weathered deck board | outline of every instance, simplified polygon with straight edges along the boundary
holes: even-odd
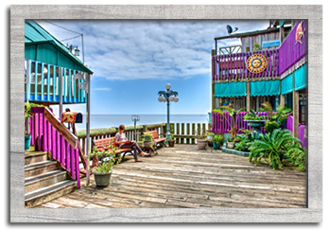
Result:
[[[91,180],[94,186],[84,187],[70,194],[38,206],[44,208],[164,208],[184,207],[189,208],[214,208],[218,207],[239,208],[281,208],[305,207],[305,197],[306,177],[305,173],[295,171],[292,167],[281,171],[275,171],[265,164],[255,166],[248,162],[248,158],[224,153],[212,149],[199,151],[196,145],[176,145],[175,148],[161,148],[156,156],[143,158],[143,163],[134,163],[132,156],[128,156],[123,163],[115,167],[111,180],[110,186],[106,188],[95,188],[93,176]],[[82,186],[86,182],[82,178]]]

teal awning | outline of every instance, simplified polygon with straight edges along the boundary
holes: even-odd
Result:
[[[308,66],[309,65],[305,64],[295,71],[295,90],[297,91],[303,89],[307,87],[307,80],[308,70]]]
[[[281,94],[287,94],[292,92],[293,90],[293,83],[292,74],[290,74],[290,75],[283,79],[282,82],[282,89]]]
[[[93,75],[93,71],[86,67],[81,60],[71,53],[67,47],[61,42],[33,20],[25,20],[25,58],[49,64],[71,69],[85,72]]]
[[[267,81],[258,81],[250,82],[251,91],[250,95],[253,96],[266,96],[279,95],[280,93],[280,80],[271,80]]]
[[[214,96],[217,97],[235,97],[246,96],[246,82],[231,82],[229,83],[216,83],[214,86],[215,93]]]

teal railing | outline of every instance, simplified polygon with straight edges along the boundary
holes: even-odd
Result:
[[[86,73],[81,72],[76,70],[66,68],[62,68],[58,66],[40,62],[33,60],[25,60],[25,101],[47,102],[54,103],[59,103],[60,95],[60,84],[62,88],[62,97],[63,103],[86,103],[86,97],[85,92],[78,87],[86,78]],[[75,74],[80,73],[83,77],[83,79],[74,79]],[[62,69],[62,81],[60,79]]]

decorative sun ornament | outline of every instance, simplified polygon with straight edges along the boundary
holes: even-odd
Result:
[[[267,65],[268,62],[266,57],[264,55],[260,54],[255,54],[251,56],[248,59],[246,64],[248,69],[251,73],[257,74],[262,72],[266,69]]]

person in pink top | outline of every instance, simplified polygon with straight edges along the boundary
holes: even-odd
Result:
[[[119,131],[115,136],[115,144],[119,146],[122,149],[126,148],[130,148],[133,149],[133,153],[135,161],[136,162],[142,162],[142,161],[138,159],[137,154],[138,151],[141,155],[142,156],[150,156],[150,154],[148,154],[142,151],[138,144],[134,141],[129,141],[126,137],[124,133],[125,129],[125,127],[124,125],[120,125],[119,127]]]

